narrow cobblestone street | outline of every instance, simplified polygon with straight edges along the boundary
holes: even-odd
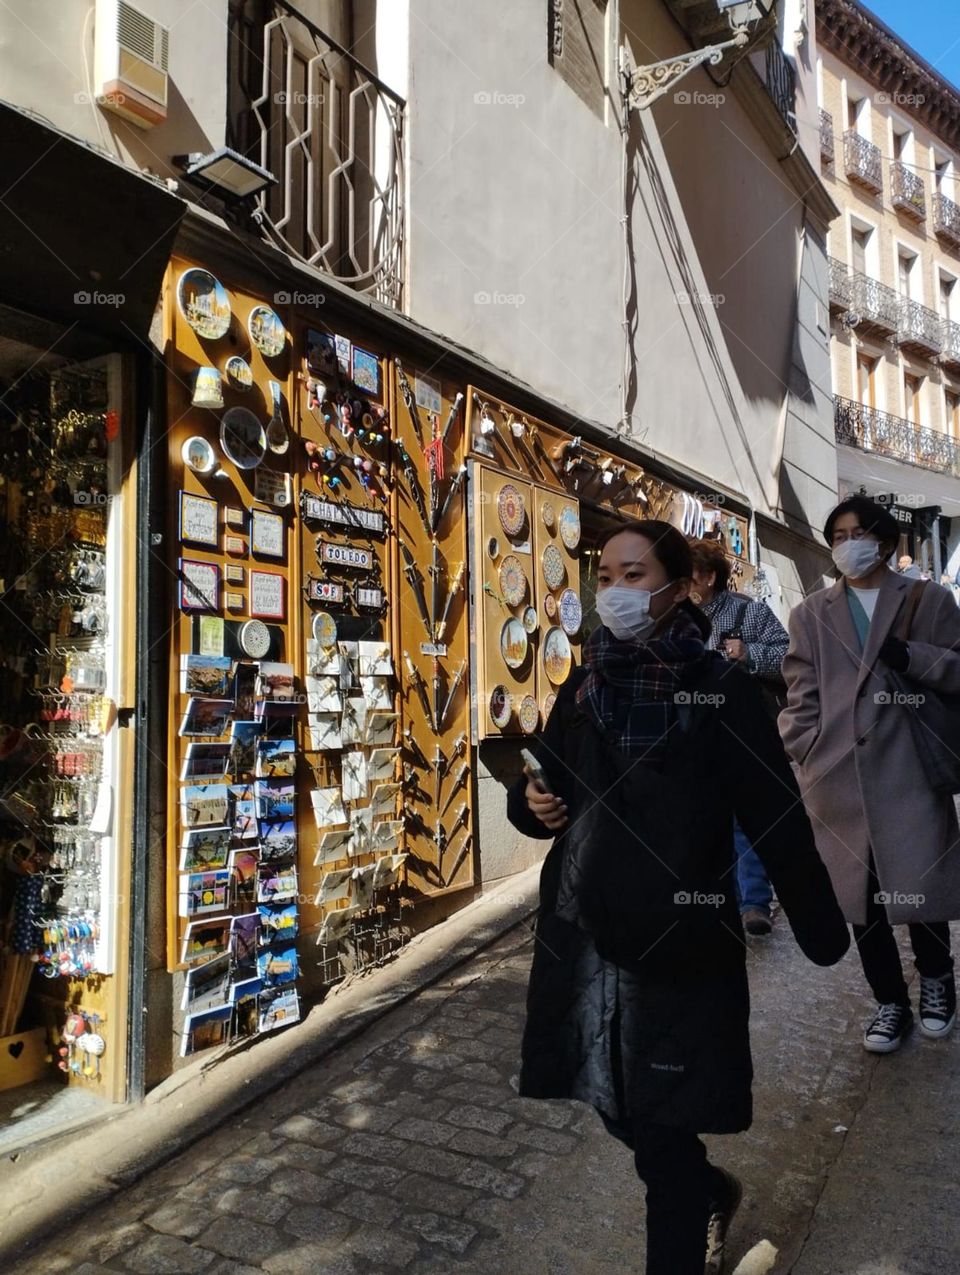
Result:
[[[532,937],[522,925],[334,1055],[131,1187],[16,1266],[25,1275],[65,1271],[186,1272],[233,1275],[256,1271],[345,1275],[378,1272],[530,1272],[611,1275],[642,1270],[642,1202],[628,1153],[606,1135],[595,1114],[576,1104],[521,1101],[513,1090]],[[868,1058],[858,1045],[865,1008],[856,961],[849,956],[837,970],[818,970],[800,957],[782,917],[770,942],[750,947],[757,1120],[748,1135],[712,1141],[713,1156],[743,1176],[746,1197],[734,1229],[729,1269],[764,1237],[782,1251],[776,1270],[813,1275],[930,1275],[955,1269],[942,1222],[918,1244],[923,1217],[890,1224],[889,1201],[909,1197],[918,1163],[941,1128],[935,1118],[922,1126],[918,1156],[897,1150],[898,1182],[888,1159],[865,1201],[841,1172],[845,1144],[857,1137],[851,1174],[859,1174],[913,1125],[900,1076],[918,1071],[920,1099],[948,1075],[957,1084],[956,1046],[914,1041],[895,1059]],[[942,1187],[931,1205],[941,1218],[953,1185]],[[860,1246],[858,1259],[840,1256],[852,1233]],[[874,1102],[882,1109],[882,1125],[871,1115]],[[947,1148],[932,1164],[947,1165]],[[827,1212],[818,1226],[821,1195]]]

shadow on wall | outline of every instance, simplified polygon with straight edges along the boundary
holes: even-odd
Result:
[[[485,887],[532,866],[542,860],[551,844],[552,840],[528,838],[516,831],[508,821],[506,813],[507,791],[522,775],[522,760],[519,752],[525,741],[519,737],[510,739],[493,739],[481,743],[478,750],[479,774],[477,789],[479,864],[478,878]]]

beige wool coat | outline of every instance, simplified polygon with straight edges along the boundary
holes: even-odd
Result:
[[[871,848],[890,923],[938,922],[960,918],[960,834],[953,798],[935,794],[928,785],[912,740],[907,707],[891,700],[883,662],[876,657],[885,637],[896,632],[913,582],[891,570],[884,577],[862,654],[842,581],[811,595],[792,610],[789,622],[790,645],[782,670],[788,686],[787,706],[777,719],[786,750],[799,769],[799,784],[820,852],[848,922],[866,923],[869,854]],[[909,640],[910,660],[906,678],[924,688],[960,695],[960,609],[948,589],[928,581],[915,611]]]

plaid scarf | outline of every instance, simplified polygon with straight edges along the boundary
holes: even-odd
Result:
[[[602,733],[611,733],[621,751],[653,764],[661,764],[665,752],[668,733],[676,721],[675,696],[683,683],[683,677],[705,653],[704,641],[695,622],[681,611],[677,613],[660,635],[647,642],[620,641],[604,626],[599,626],[585,644],[583,660],[588,673],[576,694],[577,704],[591,713]]]

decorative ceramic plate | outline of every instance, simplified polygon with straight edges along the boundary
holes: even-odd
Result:
[[[561,594],[559,600],[559,613],[560,623],[565,633],[569,636],[574,636],[580,629],[583,616],[581,600],[576,592],[570,588],[566,588]]]
[[[551,501],[545,501],[541,508],[541,515],[544,525],[548,530],[552,531],[555,525],[556,520],[555,509]]]
[[[248,330],[252,343],[267,358],[277,358],[284,350],[286,343],[286,332],[278,315],[269,307],[261,305],[252,309],[248,322]]]
[[[509,536],[518,536],[523,529],[526,519],[526,513],[522,494],[513,484],[505,484],[498,493],[497,502],[499,518],[504,531]]]
[[[528,584],[520,559],[514,554],[508,554],[502,561],[499,568],[499,581],[500,591],[506,603],[513,608],[522,605],[526,597]]]
[[[581,534],[580,518],[576,508],[572,506],[565,506],[561,512],[559,522],[560,537],[567,549],[572,552],[577,548],[580,542]]]
[[[500,637],[500,649],[505,664],[511,669],[516,669],[523,665],[528,651],[528,641],[526,632],[518,619],[512,617],[503,624]]]
[[[200,474],[210,474],[216,466],[216,456],[213,446],[205,439],[200,436],[192,436],[183,443],[181,453],[184,463],[194,472]]]
[[[225,362],[224,371],[228,384],[234,389],[244,392],[250,391],[253,386],[253,378],[252,371],[248,363],[238,355],[233,355]]]
[[[177,290],[177,301],[179,310],[190,327],[204,339],[215,340],[224,336],[229,330],[231,318],[231,309],[228,295],[222,284],[208,271],[196,267],[184,271],[179,280]]]
[[[527,694],[521,701],[518,713],[519,723],[522,731],[528,735],[534,733],[539,726],[540,716],[538,705],[533,696]]]
[[[220,435],[220,443],[226,457],[240,469],[252,469],[261,463],[266,452],[266,441],[265,432],[258,418],[250,409],[243,407],[235,407],[227,410],[221,418]]]
[[[261,659],[269,652],[271,644],[271,637],[269,627],[260,620],[252,619],[241,625],[238,635],[239,644],[246,655],[254,659]]]
[[[494,560],[499,556],[499,544],[496,537],[489,537],[487,544],[487,552],[490,558]]]
[[[553,594],[549,592],[544,599],[544,608],[548,618],[551,620],[555,619],[557,612],[557,601]]]
[[[512,709],[511,698],[507,688],[502,685],[496,685],[491,693],[489,704],[490,715],[494,725],[501,729],[505,728],[510,722],[512,715]]]
[[[557,696],[555,692],[550,692],[546,697],[544,702],[543,713],[544,723],[546,723],[555,704]]]
[[[536,610],[533,606],[529,605],[524,609],[521,617],[521,621],[526,632],[531,635],[536,632],[539,626],[539,621]]]
[[[542,556],[542,567],[544,579],[549,589],[554,590],[561,586],[565,577],[566,571],[562,555],[559,548],[554,544],[548,544],[544,550]]]
[[[337,640],[337,627],[335,619],[329,612],[319,611],[314,614],[312,621],[312,633],[314,638],[321,647],[328,649],[334,646]]]
[[[543,640],[542,657],[543,666],[549,681],[555,685],[561,685],[569,675],[572,665],[572,654],[568,638],[560,627],[555,626],[547,630]]]

